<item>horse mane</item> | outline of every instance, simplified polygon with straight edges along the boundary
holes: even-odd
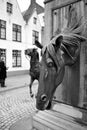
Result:
[[[63,36],[63,41],[62,42],[63,44],[67,44],[68,46],[68,44],[73,45],[78,45],[78,41],[81,42],[86,41],[87,39],[84,35],[86,31],[87,27],[87,20],[83,21],[83,17],[81,17],[78,19],[79,20],[75,22],[75,24],[70,23],[69,26],[68,25],[65,29],[64,27],[60,33],[57,28],[57,31],[55,32],[55,36],[53,36],[52,40],[49,42],[53,44],[54,43],[55,45],[55,41],[59,36]]]
[[[67,27],[63,28],[60,32],[58,28],[57,31],[54,33],[57,35],[63,35],[63,41],[64,41],[68,44],[67,42],[69,42],[65,40],[67,39],[71,39],[69,40],[76,38],[77,40],[84,41],[86,39],[87,40],[84,36],[84,34],[87,28],[87,20],[85,20],[83,16],[78,16],[77,13],[76,9],[72,4],[69,8],[68,19],[67,18],[68,21],[66,26]]]
[[[67,27],[62,29],[60,33],[59,29],[56,30],[58,31],[56,31],[54,36],[52,36],[52,39],[51,39],[49,44],[44,47],[42,52],[44,53],[46,52],[46,48],[47,49],[49,53],[55,62],[57,66],[60,66],[58,65],[62,63],[60,63],[59,63],[58,59],[55,53],[56,53],[53,45],[55,44],[57,38],[58,39],[61,35],[63,38],[63,39],[61,43],[60,50],[62,50],[62,51],[67,53],[69,57],[74,61],[72,62],[75,62],[80,51],[80,46],[81,42],[83,42],[87,40],[87,39],[84,34],[85,34],[85,33],[87,29],[87,20],[84,20],[83,17],[77,18],[77,14],[74,22],[72,19],[72,18],[73,17],[69,18],[67,25]],[[73,46],[76,50],[77,49],[79,50],[74,54],[73,55],[70,49],[71,46],[71,49]],[[70,13],[72,13],[72,11],[76,11],[75,10],[74,6],[72,9],[71,7]]]

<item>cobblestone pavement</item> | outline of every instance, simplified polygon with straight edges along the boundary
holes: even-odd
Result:
[[[0,130],[9,130],[10,126],[20,119],[25,118],[23,117],[28,117],[32,114],[36,112],[38,110],[35,107],[35,98],[32,98],[30,97],[28,87],[20,89],[19,89],[12,91],[2,94],[0,94]]]

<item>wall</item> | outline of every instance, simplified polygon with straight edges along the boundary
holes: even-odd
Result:
[[[29,69],[29,63],[27,63],[27,61],[24,55],[25,45],[26,45],[25,38],[25,31],[24,29],[25,23],[23,19],[22,15],[17,2],[16,0],[1,0],[0,3],[0,19],[5,20],[6,22],[6,40],[4,40],[0,39],[0,48],[6,49],[6,66],[9,67],[8,72],[12,71],[23,70]],[[13,68],[12,65],[12,50],[15,50],[13,49],[21,50],[22,52],[22,67],[18,67],[17,69],[17,67]],[[22,42],[16,42],[12,41],[12,26],[13,22],[15,24],[21,25],[22,29]],[[7,13],[7,8],[6,3],[9,2],[13,4],[13,10],[12,14]]]
[[[85,72],[84,67],[84,54],[82,50],[80,53],[80,56],[75,64],[76,65],[74,65],[70,67],[67,66],[65,71],[65,74],[63,82],[57,89],[55,94],[57,98],[57,100],[74,106],[85,107],[83,106],[84,98],[84,70]],[[51,38],[53,35],[53,23],[52,10],[56,9],[61,6],[67,5],[68,3],[68,5],[73,2],[74,3],[78,1],[80,2],[81,1],[81,7],[79,11],[78,12],[79,16],[82,12],[82,16],[85,17],[85,8],[84,8],[85,6],[84,1],[79,0],[46,0],[45,3],[45,40],[44,44],[48,44],[49,43]],[[81,46],[81,51],[83,47],[84,48],[83,46],[82,48],[82,44],[86,44],[87,43],[82,43]]]
[[[30,18],[27,24],[26,25],[26,35],[27,33],[26,38],[26,42],[28,45],[32,45],[32,30],[34,30],[38,32],[39,32],[39,40],[41,43],[41,26],[38,15],[37,14],[36,10],[34,10],[33,13]],[[33,23],[33,19],[34,17],[37,18],[37,24],[35,24]]]
[[[38,32],[39,32],[39,41],[41,44],[41,33],[42,29],[41,31],[42,28],[39,18],[38,14],[37,16],[36,8],[33,12],[33,13],[28,21],[28,22],[25,26],[26,42],[25,48],[29,48],[30,45],[30,48],[33,44],[32,35],[32,31],[34,30]],[[37,24],[35,24],[33,23],[33,19],[34,17],[37,18]],[[41,60],[41,56],[40,49],[38,49],[39,55]]]
[[[18,71],[18,74],[23,72],[24,73],[28,70],[29,70],[30,65],[28,60],[27,60],[25,56],[24,51],[27,48],[29,48],[29,45],[32,45],[32,30],[35,30],[39,32],[39,40],[41,43],[41,26],[38,15],[37,14],[36,10],[34,10],[33,15],[32,13],[30,20],[29,18],[28,24],[26,24],[21,13],[19,6],[17,2],[17,0],[0,0],[0,19],[4,20],[5,22],[6,20],[6,40],[4,40],[0,39],[0,48],[5,49],[6,49],[6,66],[9,67],[8,71],[8,75],[12,75],[17,74]],[[21,33],[22,37],[21,35],[22,40],[23,41],[19,42],[12,41],[12,26],[13,22],[15,24],[21,25],[22,29],[22,35]],[[20,50],[21,50],[21,54],[22,60],[21,59],[22,65],[21,67],[12,67],[12,50],[15,50],[13,49]],[[7,2],[11,3],[13,6],[13,10],[12,14],[7,13]],[[37,25],[34,25],[33,22],[33,17],[36,17],[37,19]]]

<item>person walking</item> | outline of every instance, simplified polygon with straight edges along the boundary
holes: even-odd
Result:
[[[7,76],[6,68],[5,64],[3,60],[0,60],[0,81],[1,87],[6,87],[5,84],[5,80]]]

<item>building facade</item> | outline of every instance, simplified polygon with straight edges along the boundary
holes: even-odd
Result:
[[[55,94],[56,98],[56,101],[64,103],[70,105],[78,107],[87,109],[87,70],[86,72],[87,68],[87,42],[85,42],[81,44],[81,48],[80,55],[77,62],[74,66],[70,67],[67,66],[65,70],[65,74],[64,79],[62,83],[57,89]],[[82,17],[84,21],[87,17],[87,0],[45,0],[45,24],[44,35],[45,39],[44,40],[44,44],[48,44],[50,41],[51,37],[55,35],[55,33],[57,30],[61,31],[67,24],[67,19],[70,7],[73,6],[74,9],[75,7],[76,13],[77,14],[72,16],[78,18]],[[85,34],[87,38],[87,33],[85,31]]]
[[[35,37],[36,38],[41,42],[41,38],[42,26],[40,22],[39,17],[37,13],[37,10],[34,8],[30,9],[32,10],[32,13],[27,22],[26,21],[23,16],[23,15],[20,10],[17,0],[0,0],[0,58],[3,59],[5,63],[8,68],[7,73],[8,71],[8,76],[12,75],[23,74],[28,73],[29,67],[29,62],[26,58],[24,52],[25,49],[32,45],[33,45]]]

